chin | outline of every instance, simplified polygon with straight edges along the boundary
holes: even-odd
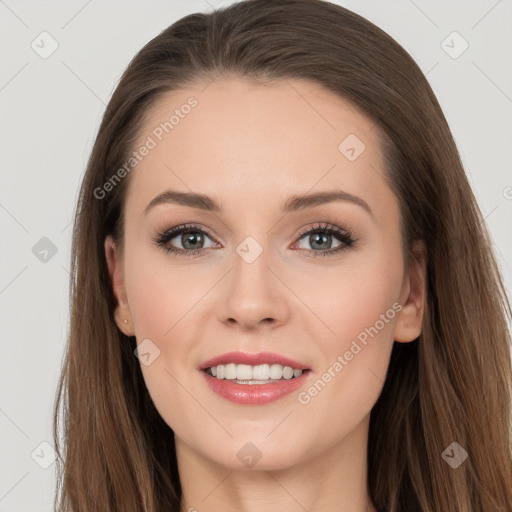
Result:
[[[305,454],[295,446],[291,446],[280,439],[276,442],[270,442],[267,438],[267,441],[249,441],[251,440],[237,441],[233,440],[226,444],[221,451],[215,451],[213,454],[210,450],[204,454],[214,462],[230,470],[269,471],[281,470],[289,468],[300,463],[305,456]],[[248,436],[244,436],[246,440]]]

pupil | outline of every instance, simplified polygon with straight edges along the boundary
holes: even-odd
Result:
[[[324,249],[329,249],[331,235],[323,234],[313,234],[315,235],[311,235],[312,239],[310,237],[310,243],[313,248],[315,243],[318,238],[324,239],[323,240],[323,244],[321,241],[320,243],[321,247],[319,248]],[[313,239],[314,242],[312,242]]]
[[[184,240],[183,247],[191,249],[197,248],[193,246],[192,247],[188,247],[189,242],[190,243],[194,244],[194,241],[201,240],[201,234],[197,233],[187,233],[189,234],[185,234],[183,240]]]

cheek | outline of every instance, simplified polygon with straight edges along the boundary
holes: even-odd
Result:
[[[177,410],[190,404],[190,397],[182,389],[179,383],[191,378],[191,373],[196,371],[195,365],[197,358],[191,357],[197,349],[197,341],[205,337],[201,332],[204,325],[203,305],[205,295],[215,282],[210,271],[204,266],[187,263],[184,259],[177,263],[164,253],[152,248],[143,248],[143,241],[140,246],[131,248],[126,257],[125,266],[126,291],[138,345],[145,342],[154,361],[147,365],[141,364],[141,369],[148,389],[163,417],[167,419],[168,410],[162,410],[172,397],[172,403]]]
[[[126,261],[125,269],[126,289],[129,300],[129,305],[137,336],[147,337],[161,342],[168,337],[172,337],[173,331],[182,317],[200,300],[205,291],[203,290],[211,280],[206,272],[198,270],[197,266],[187,268],[185,263],[181,265],[177,265],[171,261],[172,256],[151,248],[145,251],[134,249]],[[206,284],[201,288],[201,282]]]
[[[156,408],[166,423],[183,431],[194,428],[193,418],[201,417],[202,411],[194,408],[196,403],[185,390],[190,387],[186,384],[194,371],[190,356],[195,340],[191,329],[199,320],[194,316],[198,308],[193,307],[200,301],[202,294],[198,282],[194,280],[195,286],[191,286],[193,274],[185,268],[170,264],[159,254],[134,250],[126,261],[126,288],[138,346],[145,346],[144,352],[151,354],[149,364],[145,364],[141,358],[141,370],[148,391]],[[183,419],[182,411],[188,411]]]
[[[378,333],[372,330],[375,339],[392,337],[393,328],[401,288],[401,263],[391,260],[386,250],[378,251],[354,252],[339,265],[300,271],[294,275],[288,271],[284,280],[293,283],[293,291],[309,309],[307,324],[315,329],[317,334],[311,331],[311,339],[316,339],[320,344],[321,350],[329,356],[351,346],[350,342],[358,337],[363,342],[368,329],[377,324]],[[297,303],[297,308],[304,310],[304,306]]]
[[[297,400],[303,410],[318,431],[322,430],[322,421],[329,421],[341,428],[353,426],[369,413],[381,392],[385,379],[393,343],[394,326],[401,306],[398,302],[401,282],[401,265],[389,262],[386,255],[376,253],[370,258],[365,255],[354,259],[354,263],[343,268],[336,268],[314,280],[315,286],[311,285],[311,276],[298,279],[298,295],[307,298],[306,302],[317,318],[311,317],[310,326],[315,325],[317,333],[310,336],[314,342],[321,361],[311,386],[298,395]]]

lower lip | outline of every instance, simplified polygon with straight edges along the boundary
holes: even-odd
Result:
[[[302,386],[310,374],[310,370],[303,372],[300,376],[290,379],[284,379],[277,382],[266,384],[255,384],[251,385],[234,383],[228,380],[215,378],[204,371],[202,371],[209,387],[218,395],[232,402],[239,404],[262,405],[275,401],[295,391]]]

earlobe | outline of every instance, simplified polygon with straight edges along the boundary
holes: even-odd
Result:
[[[398,315],[395,327],[394,340],[400,343],[405,343],[413,341],[418,338],[421,332],[424,311],[426,298],[427,254],[426,246],[423,241],[419,240],[414,243],[411,255],[408,274],[404,282],[403,293],[402,309]]]
[[[119,251],[111,235],[108,235],[105,239],[104,245],[105,253],[110,279],[110,283],[116,301],[115,314],[115,321],[118,327],[125,335],[130,336],[134,335],[132,318],[129,310],[124,281],[122,262]]]

